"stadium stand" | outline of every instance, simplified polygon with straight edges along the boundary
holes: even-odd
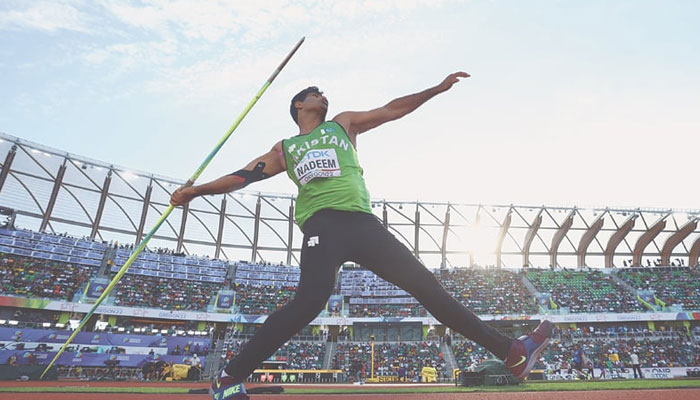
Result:
[[[428,314],[425,308],[416,303],[409,303],[405,304],[350,304],[349,316],[352,317],[426,317]]]
[[[513,272],[502,269],[460,268],[443,271],[437,274],[439,280],[448,291],[461,302],[477,314],[536,314],[537,308],[533,296],[522,283],[522,276]]]
[[[677,338],[663,339],[656,340],[648,339],[639,340],[633,339],[599,340],[584,339],[576,342],[584,349],[587,356],[593,363],[596,368],[605,367],[612,354],[617,354],[620,361],[614,367],[630,367],[629,355],[634,350],[639,356],[641,367],[695,367],[700,365],[700,345],[689,340]],[[571,345],[563,342],[555,342],[546,350],[542,354],[545,364],[554,370],[569,369],[562,367],[572,364],[573,350]]]
[[[700,272],[697,268],[679,267],[654,267],[652,268],[631,268],[618,270],[617,275],[636,289],[653,291],[656,297],[662,301],[666,306],[681,306],[685,310],[700,310]]]
[[[28,230],[19,230],[0,228],[0,252],[21,256],[96,267],[100,266],[107,248],[108,244],[87,239],[80,239],[68,236],[36,232]]]
[[[179,279],[223,284],[227,273],[228,262],[206,258],[181,255],[163,251],[143,251],[130,266],[129,274],[143,275],[155,277]],[[117,272],[131,254],[131,249],[122,247],[116,250],[111,272]]]
[[[423,367],[435,367],[440,377],[446,377],[446,364],[438,343],[431,341],[423,341],[419,342],[375,342],[375,349],[374,365],[376,376],[397,376],[399,367],[404,367],[410,380],[418,376]],[[365,377],[369,377],[371,370],[371,344],[367,342],[346,342],[337,344],[332,364],[333,368],[343,370],[347,377],[359,378],[358,373],[358,365],[364,365],[365,371]]]
[[[462,370],[474,371],[474,370],[478,364],[488,359],[493,358],[493,355],[480,345],[468,340],[461,340],[452,344],[452,350],[459,369]]]
[[[268,315],[278,309],[291,300],[296,292],[296,287],[299,281],[300,271],[299,267],[276,265],[256,264],[240,262],[233,265],[236,270],[233,286],[236,296],[235,303],[240,313],[251,315]]]
[[[173,279],[131,274],[125,274],[114,289],[114,304],[119,306],[157,308],[173,310],[183,310],[204,311],[221,286],[221,284],[183,279]]]
[[[389,316],[404,317],[427,317],[427,311],[408,293],[376,275],[371,271],[363,269],[347,268],[342,271],[341,276],[340,294],[348,299],[350,317],[385,317]]]
[[[273,358],[286,361],[286,368],[291,369],[321,369],[326,348],[326,344],[322,342],[312,343],[314,342],[299,342],[291,341],[283,345],[275,354]]]
[[[240,313],[251,315],[269,315],[291,300],[296,292],[296,286],[255,285],[251,284],[241,284],[235,283],[234,288],[236,295],[236,304]]]
[[[324,356],[327,349],[325,341],[301,341],[293,340],[286,343],[269,358],[268,362],[276,364],[278,368],[287,369],[322,369]],[[228,363],[240,350],[242,346],[246,343],[247,339],[228,339],[224,344],[223,351],[220,356],[224,363]]]
[[[558,307],[566,307],[570,313],[607,313],[644,312],[646,310],[636,297],[621,286],[608,274],[598,270],[561,270],[527,269],[526,276],[539,292],[546,292],[551,294],[553,300]]]
[[[77,290],[94,275],[101,264],[108,245],[104,243],[62,235],[33,232],[28,230],[14,230],[2,228],[0,232],[0,293],[23,297],[46,298],[72,301]]]
[[[33,258],[0,252],[0,293],[25,297],[57,299],[70,301],[78,290],[95,272],[94,268],[82,265],[76,265],[63,262]]]
[[[623,324],[589,324],[583,327],[578,326],[575,328],[570,327],[564,328],[555,327],[553,330],[553,337],[561,340],[565,340],[573,343],[579,339],[601,339],[634,338],[638,340],[642,340],[646,338],[661,338],[684,337],[688,336],[688,330],[684,328],[680,329],[658,323],[656,323],[653,330],[649,329],[648,323],[627,323]]]

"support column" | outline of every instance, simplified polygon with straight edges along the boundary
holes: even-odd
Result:
[[[447,239],[449,230],[450,216],[450,206],[448,203],[447,207],[443,229],[442,243],[441,250],[441,268],[446,268]]]
[[[573,224],[574,217],[576,213],[576,210],[572,210],[566,218],[560,227],[553,236],[550,249],[550,265],[555,268],[557,265],[558,248],[560,244],[566,236],[566,235]]]
[[[288,220],[288,232],[287,251],[286,264],[291,265],[292,258],[293,244],[294,220],[295,207],[294,206],[294,201],[292,198],[290,201]]]
[[[642,259],[644,250],[661,231],[665,228],[666,224],[666,219],[669,215],[667,214],[655,222],[645,233],[640,236],[635,245],[633,252],[633,266],[641,266]]]
[[[496,267],[502,267],[502,249],[503,243],[508,231],[511,224],[512,218],[512,208],[510,208],[502,224],[497,241],[495,252],[496,258]]]
[[[15,143],[11,148],[7,155],[3,164],[2,169],[0,172],[0,192],[1,192],[4,184],[11,168],[12,163],[16,154],[17,145]]]
[[[530,262],[529,261],[530,248],[533,241],[542,222],[542,215],[543,209],[540,209],[537,215],[533,220],[527,233],[524,241],[522,253],[523,259],[523,267],[529,267]]]
[[[39,230],[40,232],[44,232],[48,225],[52,211],[60,189],[64,175],[66,170],[65,160],[64,158],[64,163],[60,167],[54,182],[54,184],[45,213],[42,219]]]
[[[603,212],[592,224],[582,236],[579,243],[577,250],[577,267],[582,268],[586,266],[585,258],[586,258],[588,248],[590,244],[595,238],[604,225],[604,218],[605,212]]]
[[[689,261],[688,263],[690,267],[700,267],[700,235],[694,242],[692,246],[691,247],[689,255]]]
[[[383,203],[383,210],[382,214],[383,216],[382,221],[385,229],[388,229],[388,213],[386,205],[386,203]]]
[[[189,208],[189,203],[183,207],[182,212],[181,224],[177,242],[177,246],[176,251],[177,253],[181,253],[182,251],[184,239],[186,224]]]
[[[672,252],[675,247],[679,244],[697,228],[698,223],[698,219],[693,219],[680,228],[680,229],[669,237],[664,244],[661,253],[661,265],[665,266],[670,265],[670,261]]]
[[[630,231],[634,228],[635,222],[639,215],[637,214],[631,214],[625,221],[610,238],[606,246],[605,253],[605,268],[614,268],[614,264],[613,262],[615,254],[616,249],[618,246],[624,239]]]
[[[222,243],[224,227],[227,199],[225,193],[222,198],[220,209],[218,230],[216,244],[215,253],[214,258],[220,258]]]
[[[136,236],[135,245],[139,245],[143,238],[143,232],[144,232],[147,214],[150,204],[151,195],[153,187],[152,185],[153,179],[151,176],[144,198],[141,215],[140,221]]]
[[[94,239],[98,231],[100,223],[108,193],[111,181],[112,171],[110,168],[105,178],[101,192],[101,196],[99,201],[98,206],[97,212],[93,223],[90,235],[90,239]]]
[[[416,258],[420,259],[419,254],[419,246],[420,224],[420,213],[418,208],[418,204],[416,204],[416,207],[414,223],[414,254]]]
[[[261,199],[259,195],[256,204],[255,214],[254,229],[254,234],[253,238],[252,251],[251,262],[255,263],[257,258],[258,241],[259,233],[259,228],[261,208]]]

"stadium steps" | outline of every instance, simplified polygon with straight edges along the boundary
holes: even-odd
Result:
[[[111,246],[106,249],[98,271],[95,277],[102,277],[109,278],[110,268],[108,265],[108,259],[113,261],[116,257],[116,252],[117,248]]]
[[[331,342],[327,342],[326,353],[325,351],[322,367],[322,369],[331,369],[332,365],[331,364],[336,352],[336,346],[337,342],[333,341],[329,341]]]
[[[224,339],[220,338],[216,341],[213,351],[210,351],[206,358],[206,365],[205,370],[203,374],[202,379],[208,379],[216,374],[221,368],[222,355],[224,354],[224,345],[226,341],[230,338],[230,334],[228,332]]]
[[[611,279],[630,293],[631,293],[633,297],[637,298],[637,290],[632,286],[628,283],[619,277],[618,277],[616,273],[612,273],[609,275]],[[653,311],[658,311],[658,306],[651,304],[645,304],[646,308],[647,307],[651,306],[653,309]]]
[[[531,295],[536,299],[539,294],[539,292],[533,284],[524,276],[521,278],[521,282]],[[536,304],[538,308],[538,312],[542,314],[547,314],[548,310],[543,307],[535,300]]]
[[[228,263],[227,274],[225,278],[228,283],[228,285],[223,289],[233,289],[234,287],[235,277],[237,269],[237,264],[235,263]]]
[[[532,295],[534,297],[536,297],[539,293],[535,286],[524,276],[521,278],[521,282]]]
[[[457,368],[458,368],[456,359],[453,352],[451,347],[444,340],[441,344],[440,349],[443,355],[443,357],[446,363],[446,368],[448,372],[450,372]]]

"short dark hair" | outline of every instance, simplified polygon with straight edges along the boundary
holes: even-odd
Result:
[[[323,92],[319,90],[319,88],[315,86],[310,86],[296,94],[292,99],[290,105],[290,113],[295,123],[298,123],[298,111],[295,106],[295,102],[300,101],[304,101],[307,95],[311,93],[315,93],[322,94]]]

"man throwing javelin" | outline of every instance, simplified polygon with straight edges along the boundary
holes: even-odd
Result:
[[[263,325],[213,382],[210,391],[214,400],[248,399],[242,383],[260,363],[275,353],[277,349],[316,317],[322,310],[332,292],[339,266],[346,261],[353,261],[371,270],[380,277],[405,290],[413,296],[440,322],[486,348],[503,361],[518,379],[526,377],[541,352],[550,341],[552,323],[544,320],[531,334],[514,339],[505,336],[485,323],[447,292],[432,273],[402,244],[394,237],[372,213],[369,195],[357,157],[356,146],[358,136],[385,123],[405,116],[435,96],[452,88],[460,79],[470,77],[466,72],[457,72],[447,76],[440,84],[417,93],[395,99],[381,107],[365,112],[343,112],[327,121],[328,100],[317,87],[306,88],[293,97],[290,106],[291,116],[299,128],[299,134],[276,143],[269,152],[255,159],[242,169],[205,184],[177,189],[171,197],[171,204],[178,206],[186,204],[197,196],[227,193],[243,188],[249,184],[285,172],[298,188],[295,218],[304,235],[301,253],[301,277],[294,299],[268,317]]]

